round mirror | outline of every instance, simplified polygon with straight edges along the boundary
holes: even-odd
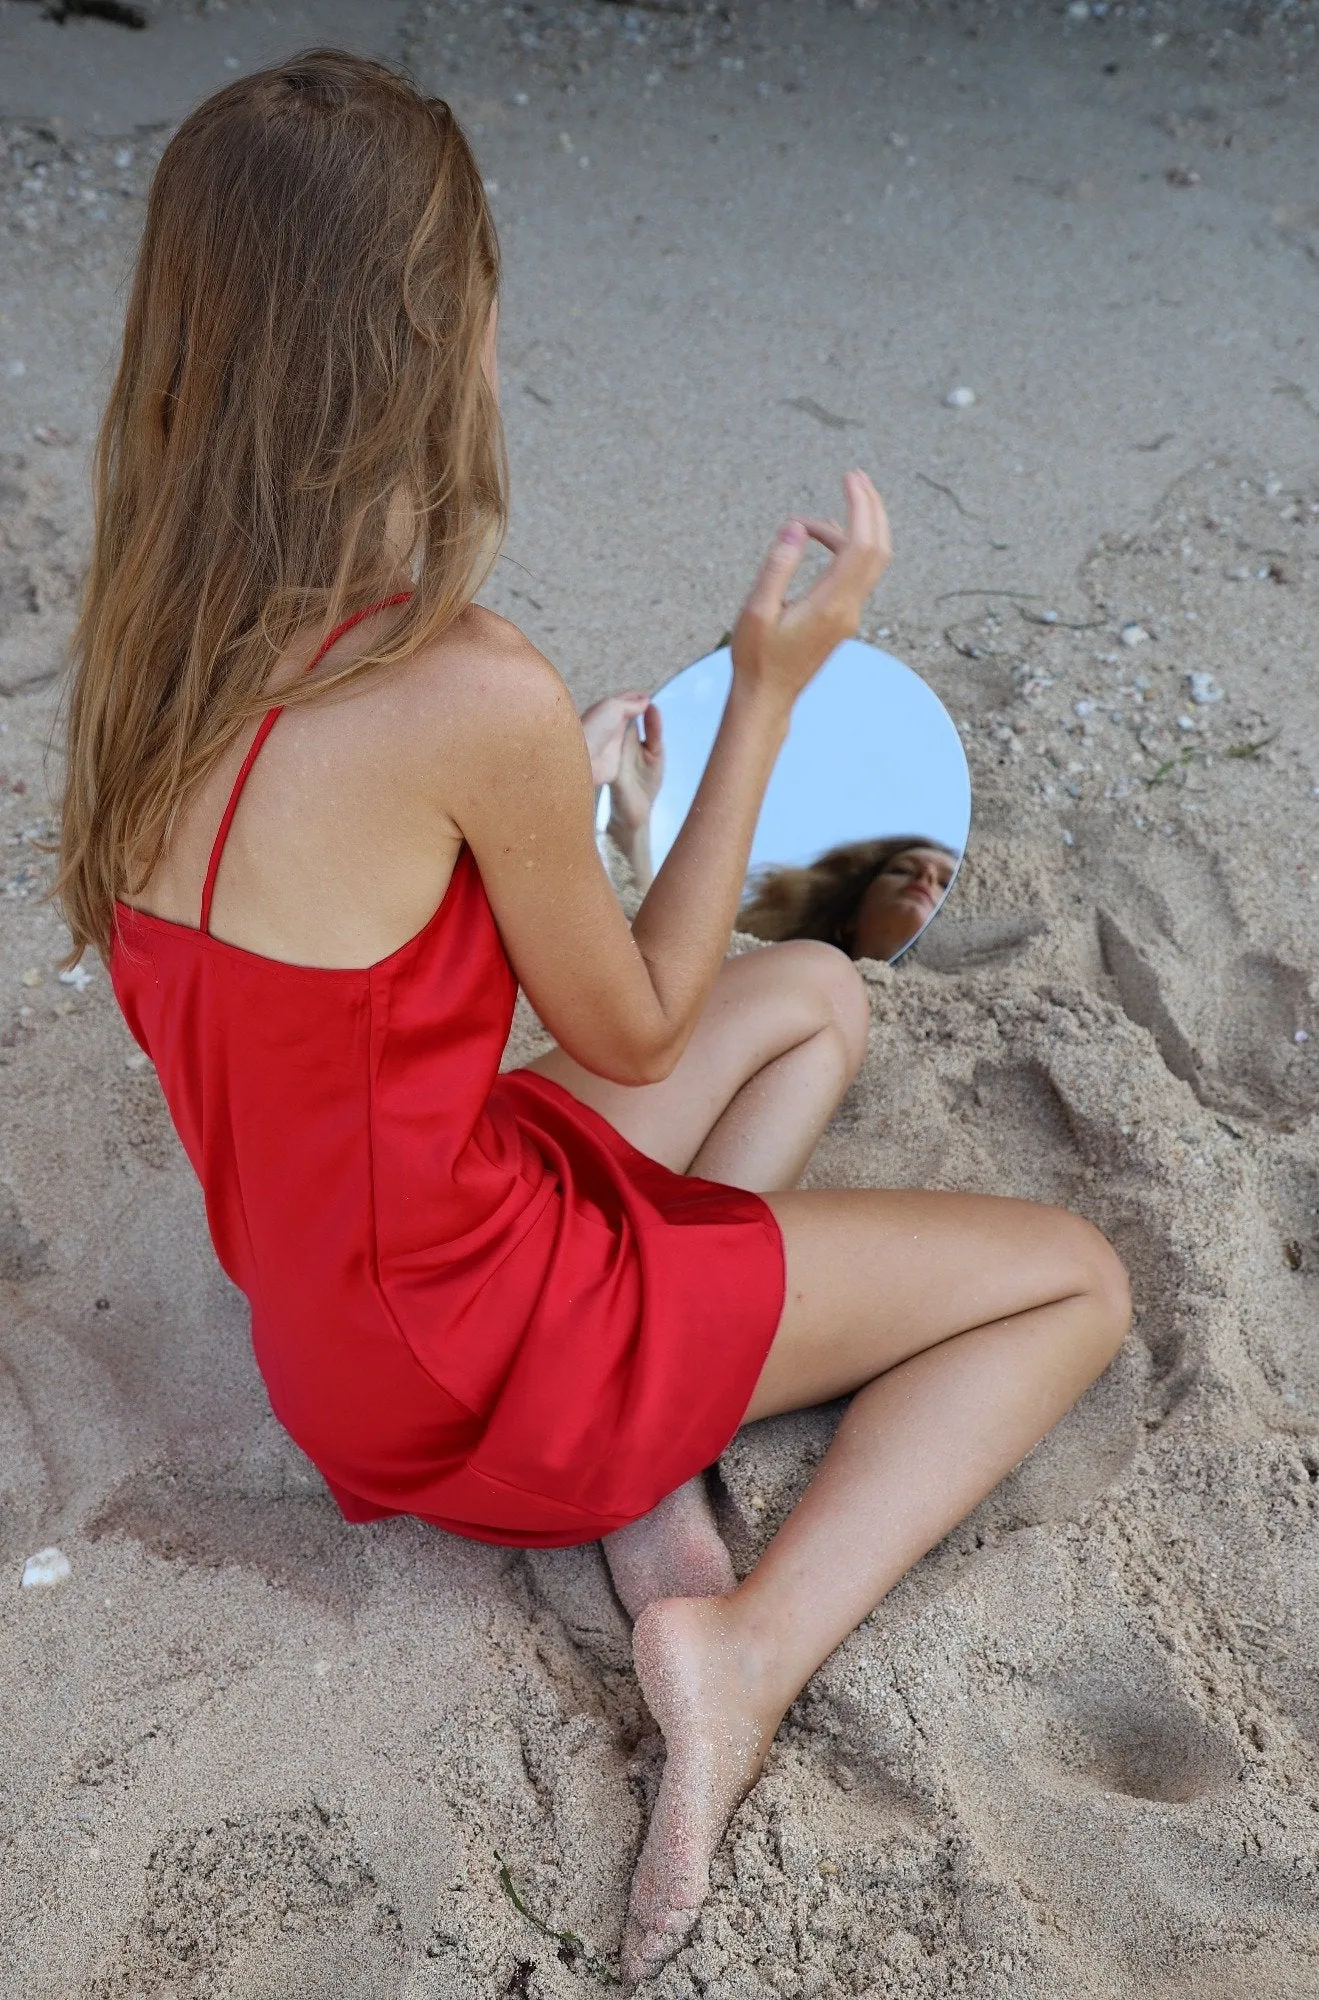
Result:
[[[770,781],[754,837],[738,928],[768,939],[822,937],[858,957],[896,959],[915,941],[945,899],[965,850],[970,822],[970,779],[965,753],[951,718],[934,692],[911,669],[873,645],[852,638],[839,646],[797,701],[788,736]],[[731,683],[731,653],[726,645],[683,670],[652,697],[661,720],[644,787],[631,786],[632,810],[624,815],[607,787],[601,796],[598,825],[623,848],[643,889],[670,849],[694,798],[714,740]],[[635,780],[645,729],[634,725],[632,768]]]

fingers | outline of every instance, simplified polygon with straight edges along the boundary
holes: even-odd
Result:
[[[598,787],[612,783],[616,777],[625,734],[629,728],[635,728],[635,720],[650,705],[650,697],[642,691],[629,692],[605,697],[588,707],[580,717],[591,762],[592,783]]]
[[[768,553],[740,615],[733,636],[733,673],[754,674],[763,670],[780,677],[792,700],[838,642],[856,632],[864,605],[890,558],[888,519],[878,492],[865,474],[856,469],[845,476],[847,527],[828,519],[794,518],[784,525]],[[784,604],[788,589],[810,538],[830,550],[834,559],[813,587],[789,604]]]
[[[810,537],[836,553],[844,546],[846,537],[843,528],[835,520],[820,520],[803,516],[802,524]]]
[[[854,628],[865,602],[887,566],[891,553],[888,519],[879,495],[869,478],[860,471],[850,472],[844,480],[848,515],[847,529],[837,544],[835,560],[807,597],[821,610],[838,617]]]
[[[644,736],[637,719],[628,723],[623,737],[620,762],[626,764],[631,759],[639,759],[644,766],[654,767],[663,761],[662,723],[659,708],[650,703],[644,712]]]
[[[638,690],[630,690],[603,696],[583,710],[580,719],[584,723],[592,719],[607,720],[613,725],[631,716],[642,712],[650,699],[649,693]]]
[[[781,528],[754,582],[744,607],[744,615],[772,624],[781,615],[786,590],[801,561],[807,541],[807,528],[801,520],[791,519]]]

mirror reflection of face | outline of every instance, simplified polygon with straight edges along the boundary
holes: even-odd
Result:
[[[929,845],[905,849],[890,858],[868,884],[859,901],[848,944],[851,957],[891,960],[913,940],[945,897],[957,863],[947,851]]]

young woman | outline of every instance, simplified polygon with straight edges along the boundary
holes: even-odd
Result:
[[[909,835],[847,844],[828,850],[807,866],[770,869],[761,876],[736,919],[738,929],[767,940],[811,938],[835,944],[852,958],[892,959],[917,937],[946,895],[958,860],[950,850],[921,836]]]
[[[792,1191],[866,1044],[866,996],[844,953],[812,942],[724,960],[758,808],[797,694],[858,617],[889,556],[884,509],[866,476],[847,476],[847,525],[792,520],[778,533],[735,628],[733,690],[695,807],[630,929],[595,853],[589,753],[563,681],[521,633],[473,603],[504,524],[504,481],[495,369],[497,248],[477,166],[448,109],[374,64],[324,50],[231,84],[181,126],[157,172],[99,455],[97,525],[71,701],[61,890],[76,949],[99,948],[202,1182],[218,1256],[251,1301],[253,1341],[275,1410],[356,1522],[402,1511],[495,1543],[558,1545],[600,1538],[635,1628],[636,1672],[667,1745],[667,1769],[631,1896],[623,1966],[638,1978],[677,1948],[706,1893],[709,1859],[807,1677],[904,1572],[1022,1458],[1111,1359],[1128,1321],[1125,1278],[1107,1243],[1080,1218],[1011,1200],[902,1191]],[[851,1406],[808,1494],[753,1573],[737,1587],[698,1479],[740,1424],[852,1392]],[[518,981],[559,1045],[526,1071],[497,1075]],[[831,569],[800,602],[784,597],[809,533],[835,552]]]

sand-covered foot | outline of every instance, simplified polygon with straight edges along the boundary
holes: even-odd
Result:
[[[633,1620],[649,1605],[665,1598],[719,1596],[732,1590],[737,1582],[728,1552],[718,1532],[703,1478],[698,1475],[661,1501],[651,1512],[604,1539],[603,1546],[618,1597]]]
[[[724,1601],[681,1599],[655,1603],[639,1617],[634,1632],[634,1660],[641,1689],[665,1740],[666,1760],[656,1804],[632,1884],[622,1955],[624,1978],[633,1982],[652,1975],[684,1942],[708,1893],[710,1864],[736,1808],[757,1779],[780,1718],[757,1703],[754,1674]]]

